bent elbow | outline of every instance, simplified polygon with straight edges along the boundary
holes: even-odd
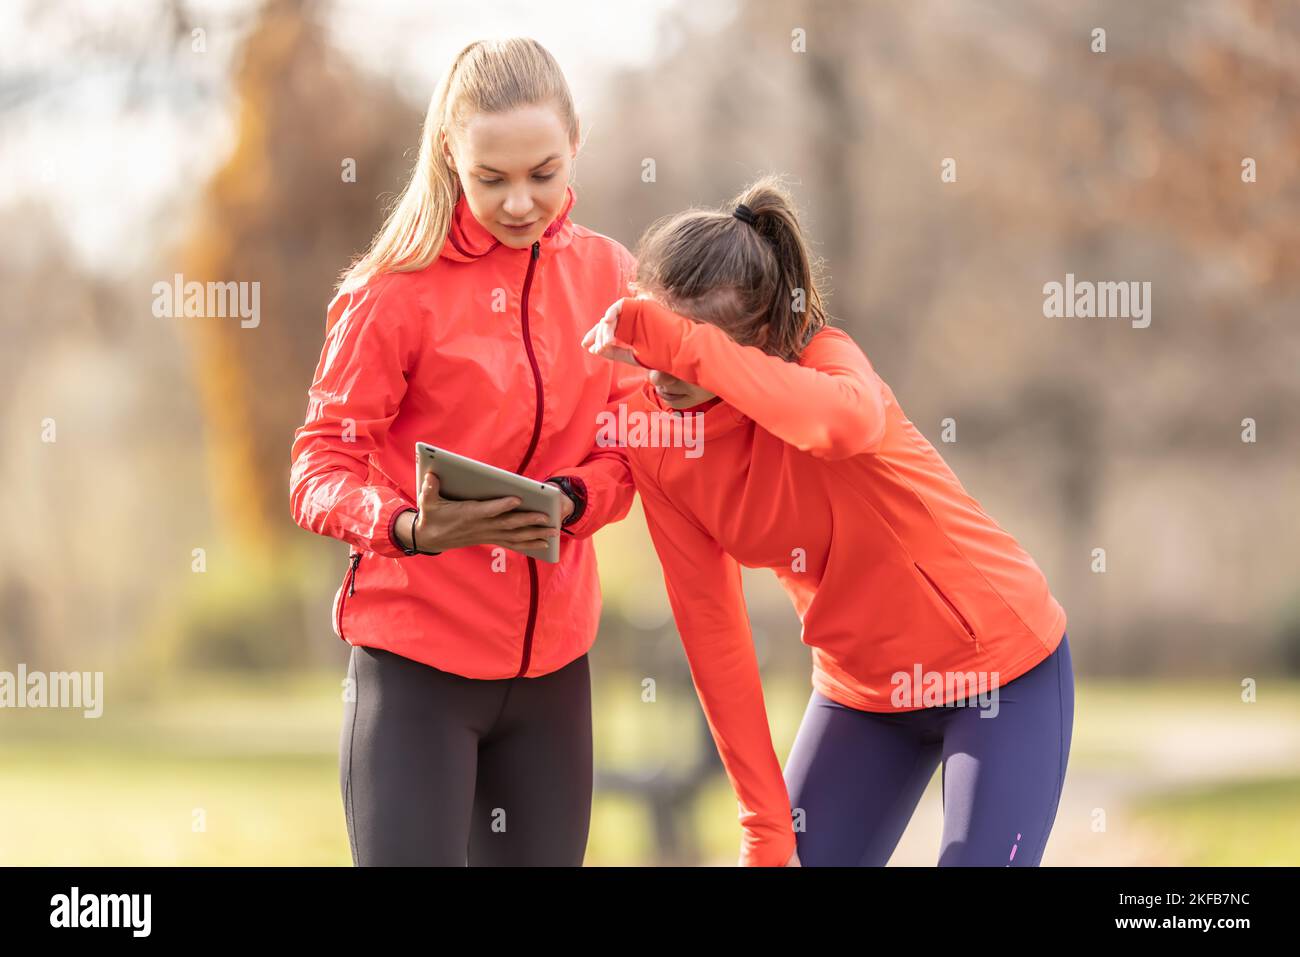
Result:
[[[296,476],[291,476],[289,487],[289,507],[290,515],[296,525],[308,531],[312,530],[309,523],[304,506],[305,495],[306,491],[304,482]]]
[[[873,454],[880,451],[886,431],[886,422],[883,407],[864,402],[855,407],[852,414],[844,416],[837,422],[821,430],[817,440],[805,450],[818,457],[831,461],[840,460],[863,454]]]
[[[310,469],[305,458],[294,458],[291,465],[288,486],[289,512],[296,525],[309,532],[317,532],[315,510],[311,507],[316,484],[314,472]]]
[[[830,461],[836,461],[851,458],[858,455],[878,453],[881,445],[880,436],[874,436],[862,433],[836,438],[820,446],[815,446],[808,450],[815,456]]]
[[[852,454],[874,454],[879,452],[883,446],[887,428],[887,422],[883,406],[873,410],[871,415],[866,418],[859,432],[860,444]]]

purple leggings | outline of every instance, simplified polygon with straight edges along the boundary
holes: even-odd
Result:
[[[798,856],[804,866],[883,866],[888,862],[940,760],[943,766],[942,787],[944,824],[938,864],[973,866],[1038,866],[1056,815],[1069,754],[1074,708],[1074,680],[1067,638],[1063,635],[1057,650],[1031,670],[997,689],[989,717],[982,717],[978,701],[889,714],[851,709],[813,692],[784,771],[795,819]]]

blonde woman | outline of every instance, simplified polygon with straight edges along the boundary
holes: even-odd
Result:
[[[581,865],[586,847],[593,779],[588,650],[595,639],[601,600],[591,533],[628,513],[634,491],[625,458],[594,445],[599,411],[633,392],[645,373],[614,367],[580,346],[589,317],[627,293],[634,259],[622,245],[571,221],[575,195],[569,183],[579,146],[579,124],[566,80],[552,56],[534,40],[471,43],[455,57],[432,98],[411,180],[369,249],[346,273],[328,313],[325,344],[292,449],[291,506],[299,526],[350,544],[349,562],[333,606],[335,632],[352,646],[340,752],[340,784],[355,865]],[[422,441],[560,486],[567,495],[562,529],[549,528],[541,514],[517,511],[518,499],[458,503],[440,498],[436,479],[415,489],[414,443]],[[540,563],[505,547],[535,545],[563,533],[560,563]]]

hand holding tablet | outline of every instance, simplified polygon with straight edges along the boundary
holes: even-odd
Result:
[[[397,533],[404,547],[410,547],[412,534],[420,553],[434,553],[476,544],[500,545],[530,557],[554,563],[559,561],[559,529],[568,497],[557,486],[517,474],[423,443],[417,443],[417,483],[420,511],[410,519],[399,519]]]

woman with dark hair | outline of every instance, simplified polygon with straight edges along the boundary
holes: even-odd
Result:
[[[1065,614],[1031,556],[981,508],[899,406],[891,390],[848,334],[830,325],[792,199],[778,180],[769,176],[750,186],[723,210],[692,210],[660,220],[638,247],[637,298],[619,300],[583,339],[592,353],[650,368],[649,381],[629,399],[627,416],[699,416],[691,449],[628,442],[626,448],[700,700],[740,805],[742,864],[885,865],[937,766],[943,765],[944,830],[939,864],[1038,865],[1056,814],[1067,763],[1073,716],[1073,680]],[[773,568],[799,615],[813,660],[811,699],[783,775],[771,739],[741,585],[740,566]]]

